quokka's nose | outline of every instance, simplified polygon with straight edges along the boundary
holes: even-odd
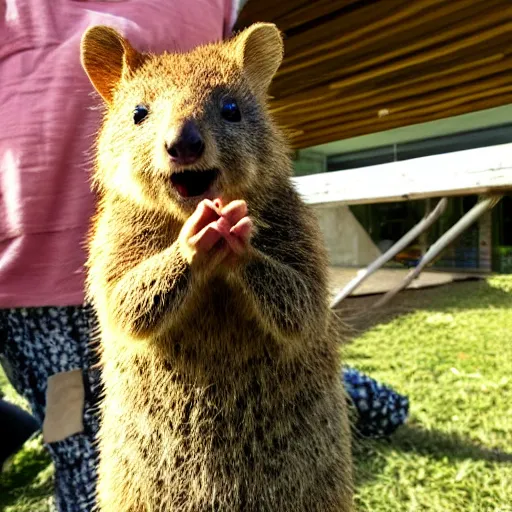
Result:
[[[166,142],[166,149],[172,161],[179,165],[190,165],[196,162],[202,155],[204,153],[205,145],[195,121],[186,121],[176,135],[174,139]]]

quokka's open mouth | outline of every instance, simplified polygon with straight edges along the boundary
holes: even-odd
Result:
[[[206,170],[186,170],[173,173],[171,177],[171,183],[180,196],[184,198],[190,198],[205,195],[212,186],[219,173],[218,169],[210,169]]]

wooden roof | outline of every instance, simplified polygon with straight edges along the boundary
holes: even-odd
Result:
[[[271,88],[272,108],[280,124],[287,128],[294,148],[303,148],[365,134],[462,114],[512,103],[512,0],[249,0],[240,14],[236,28],[241,29],[256,21],[272,21],[285,33],[285,58]]]

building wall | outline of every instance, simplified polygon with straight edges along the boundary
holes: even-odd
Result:
[[[319,220],[321,230],[324,237],[329,255],[331,265],[338,266],[365,266],[369,264],[378,257],[381,253],[368,234],[346,205],[337,205],[335,206],[326,206],[314,207]]]
[[[315,174],[326,172],[327,168],[327,156],[322,153],[309,150],[301,150],[295,154],[293,159],[294,171],[294,176],[299,176]]]
[[[331,265],[338,266],[366,266],[378,257],[381,253],[368,234],[347,206],[336,205],[334,206],[319,206],[315,208],[326,244]],[[294,157],[294,175],[298,176],[322,173],[327,171],[327,158],[324,154],[309,150],[301,150]]]

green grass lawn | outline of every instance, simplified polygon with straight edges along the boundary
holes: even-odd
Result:
[[[373,314],[370,328],[353,339],[345,348],[345,358],[350,364],[387,383],[409,396],[411,401],[411,416],[409,424],[401,429],[388,441],[354,441],[358,510],[376,512],[426,511],[445,512],[512,512],[512,275],[476,282],[469,282],[426,290],[406,292],[399,297],[393,310],[376,322]],[[51,492],[51,467],[37,439],[17,455],[12,466],[0,478],[0,509],[9,512],[36,512],[48,510],[48,498]],[[349,304],[362,312],[373,299],[350,299]]]
[[[348,345],[345,356],[350,364],[387,383],[409,396],[411,401],[411,417],[408,425],[397,432],[390,442],[355,443],[358,510],[376,512],[417,511],[456,512],[512,512],[512,276],[502,276],[479,282],[471,282],[402,294],[398,308],[406,312],[392,319],[375,325]]]

